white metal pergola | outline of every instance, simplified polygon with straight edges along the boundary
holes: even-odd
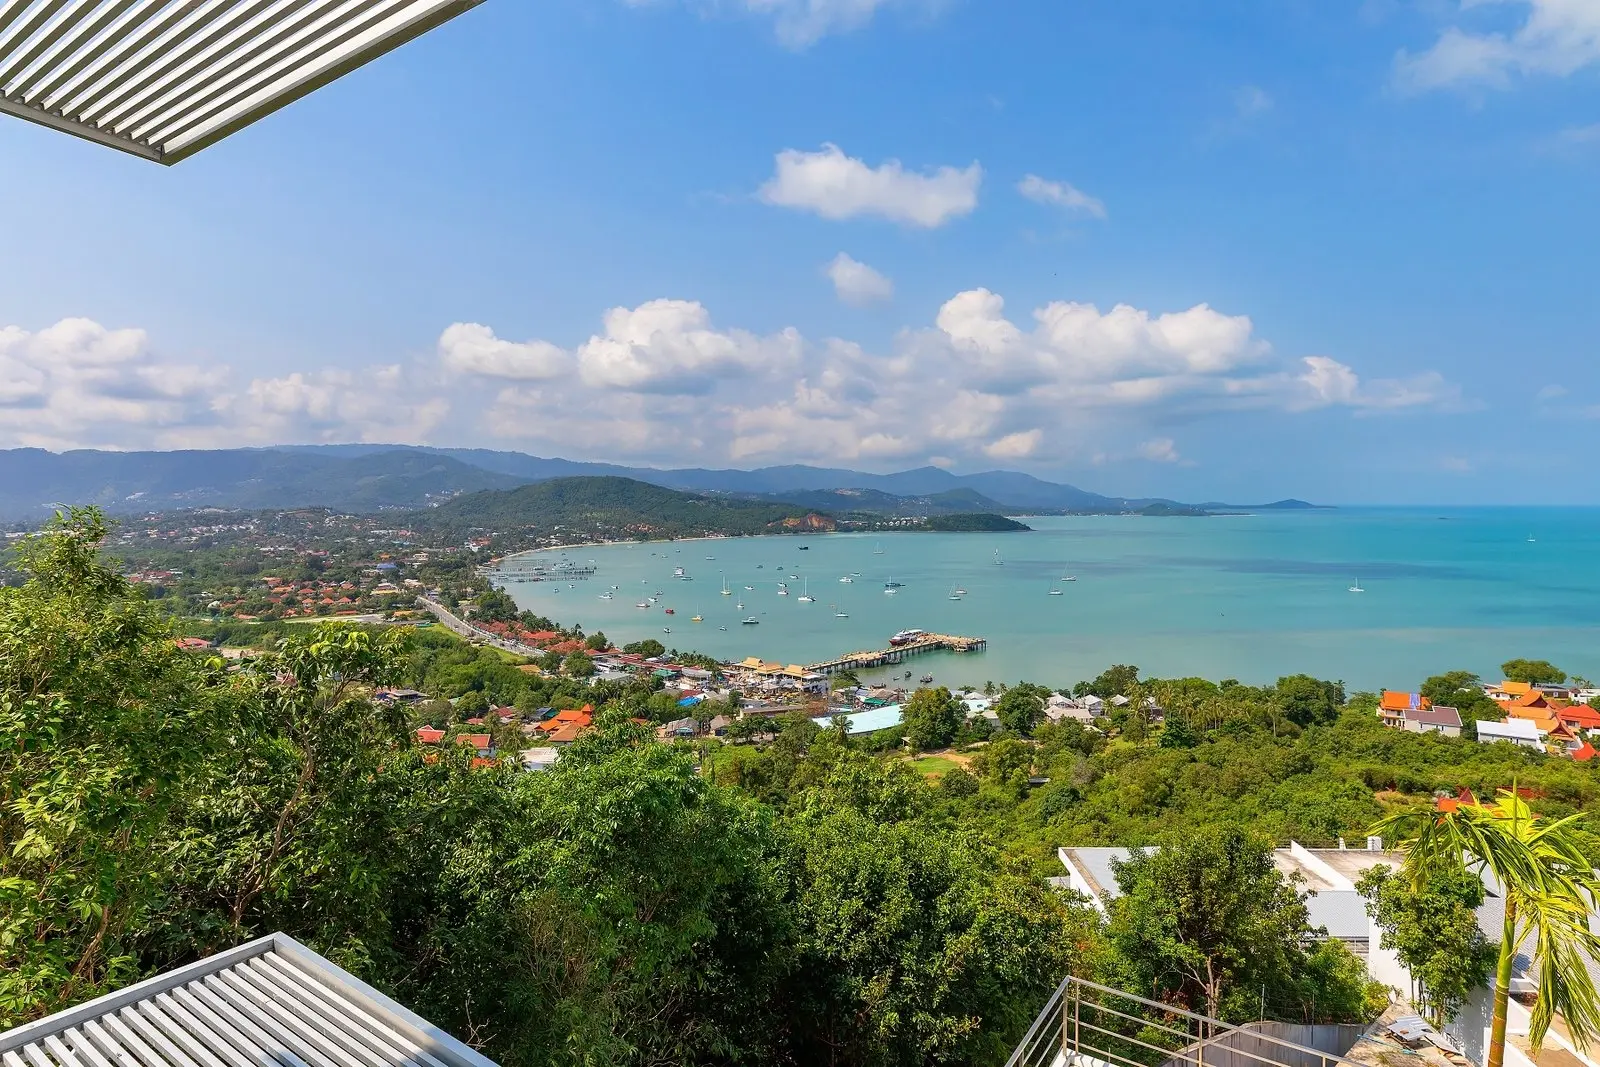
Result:
[[[0,0],[0,111],[170,166],[480,3],[484,0]]]

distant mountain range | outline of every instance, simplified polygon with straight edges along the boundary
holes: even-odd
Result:
[[[1156,498],[1111,497],[1020,473],[999,470],[960,476],[932,466],[883,475],[798,464],[743,470],[637,468],[490,450],[369,445],[328,445],[248,449],[140,452],[0,450],[0,520],[40,519],[56,503],[94,504],[119,513],[191,507],[273,508],[319,505],[360,511],[428,506],[462,494],[577,476],[624,477],[672,489],[789,504],[822,511],[896,515],[989,512],[1040,512],[1193,514],[1201,511],[1313,507],[1297,499],[1262,505],[1188,504]]]

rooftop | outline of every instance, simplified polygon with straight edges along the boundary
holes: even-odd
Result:
[[[365,1067],[497,1067],[490,1060],[285,935],[273,934],[1,1034],[0,1055],[10,1067],[106,1067],[115,1064],[137,1067],[261,1067],[265,1065],[361,1064]]]
[[[188,0],[76,0],[6,0],[0,3],[0,111],[163,164],[174,164],[476,6],[483,0],[380,0],[357,4],[306,3],[301,0],[262,0],[252,3],[195,3]]]

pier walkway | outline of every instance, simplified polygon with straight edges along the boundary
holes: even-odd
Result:
[[[928,633],[906,644],[879,650],[851,652],[831,660],[807,665],[805,669],[809,672],[827,674],[843,670],[862,669],[897,664],[909,657],[935,651],[949,651],[961,653],[985,651],[987,644],[986,638]]]

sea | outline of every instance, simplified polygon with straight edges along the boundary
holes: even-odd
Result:
[[[1413,689],[1426,676],[1457,668],[1498,679],[1500,663],[1515,656],[1550,660],[1571,674],[1600,678],[1600,508],[1340,508],[1207,517],[1055,516],[1023,518],[1032,530],[1012,533],[840,533],[581,546],[543,554],[596,569],[587,580],[510,583],[507,588],[520,606],[622,643],[652,636],[670,647],[735,660],[751,656],[807,666],[851,651],[886,648],[895,631],[912,628],[987,639],[985,652],[930,654],[866,675],[867,679],[933,676],[935,684],[955,686],[1028,680],[1059,688],[1094,676],[1112,664],[1135,664],[1145,677],[1201,677],[1263,684],[1296,672],[1344,682],[1350,690]]]

